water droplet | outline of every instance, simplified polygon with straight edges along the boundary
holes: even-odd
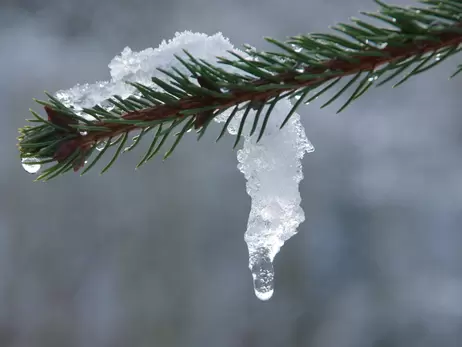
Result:
[[[298,95],[294,95],[291,99],[295,100],[296,101],[300,99],[301,97],[301,95],[297,94]]]
[[[272,262],[268,255],[265,254],[268,252],[257,254],[255,258],[253,258],[253,264],[251,268],[252,275],[255,294],[257,298],[263,301],[269,300],[272,296],[274,292],[274,270]]]
[[[245,60],[250,61],[258,61],[258,58],[253,56],[248,56],[244,58]]]
[[[373,82],[378,79],[378,76],[377,75],[373,75],[375,76],[370,76],[372,77],[368,78],[368,82]]]
[[[41,166],[41,164],[36,163],[41,161],[40,160],[36,158],[23,158],[21,162],[22,162],[22,165],[25,171],[31,174],[35,174],[36,173],[40,170]]]
[[[384,42],[380,43],[366,39],[365,42],[368,45],[374,47],[378,49],[383,49],[387,47],[388,43]]]
[[[87,131],[80,131],[80,133],[79,131],[80,135],[85,136],[88,134]]]
[[[438,53],[435,58],[435,61],[439,61],[441,58],[441,53]]]
[[[292,49],[296,52],[301,52],[302,50],[302,48],[296,45],[292,45],[294,44],[290,45],[292,46]]]
[[[257,51],[255,47],[248,44],[245,44],[244,47],[245,47],[245,51],[249,53],[255,53]]]
[[[96,150],[101,152],[104,148],[106,145],[106,141],[104,141],[100,142],[96,147]]]
[[[297,72],[302,73],[305,71],[304,67],[297,67],[296,70]]]

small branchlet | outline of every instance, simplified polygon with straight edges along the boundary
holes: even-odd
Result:
[[[48,101],[38,101],[44,108],[49,118],[45,119],[31,109],[35,126],[20,128],[19,147],[22,158],[37,158],[42,163],[54,163],[39,176],[37,180],[48,180],[71,170],[77,171],[83,168],[82,174],[88,172],[104,155],[111,146],[116,148],[112,158],[102,171],[106,172],[122,152],[130,151],[152,132],[151,144],[138,166],[142,165],[159,153],[167,138],[174,135],[175,141],[163,158],[170,156],[185,133],[193,128],[198,131],[198,138],[202,137],[212,119],[226,110],[232,111],[218,138],[222,137],[229,123],[239,109],[245,110],[239,129],[243,129],[251,109],[255,111],[251,131],[253,135],[260,125],[258,140],[262,137],[275,103],[284,98],[291,98],[296,101],[282,124],[281,129],[302,103],[309,103],[319,96],[331,93],[333,87],[348,77],[348,81],[321,106],[326,107],[346,95],[346,99],[337,112],[343,110],[373,86],[380,86],[398,77],[395,87],[415,76],[432,68],[461,51],[462,47],[462,0],[422,0],[423,7],[404,7],[388,5],[376,0],[380,11],[363,15],[383,22],[386,26],[380,27],[363,20],[353,18],[350,24],[341,23],[331,28],[339,34],[310,34],[291,37],[284,43],[267,37],[267,41],[280,49],[276,52],[262,52],[245,45],[246,57],[230,51],[235,59],[219,58],[215,65],[196,58],[184,50],[185,57],[175,56],[191,75],[187,76],[175,68],[160,71],[170,78],[168,83],[158,78],[152,78],[155,88],[136,83],[130,83],[142,97],[131,96],[125,99],[115,95],[107,100],[114,106],[110,111],[99,105],[77,112],[47,93]],[[139,131],[130,147],[125,147],[130,132]],[[243,73],[231,73],[222,68],[223,64],[231,66]],[[459,64],[451,78],[462,72],[462,64]],[[99,151],[89,165],[85,164],[95,151]],[[239,143],[240,130],[235,145]]]

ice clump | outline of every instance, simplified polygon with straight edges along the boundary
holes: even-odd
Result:
[[[302,171],[301,160],[305,153],[313,151],[313,147],[306,137],[299,115],[295,113],[283,129],[279,131],[279,126],[292,107],[289,101],[283,100],[276,105],[268,122],[265,133],[260,142],[255,143],[259,128],[252,137],[245,136],[249,131],[255,111],[248,113],[248,121],[244,129],[244,144],[242,149],[238,151],[238,167],[247,180],[247,191],[252,201],[245,239],[249,252],[249,267],[252,273],[256,297],[262,300],[267,300],[272,296],[274,289],[274,279],[273,260],[283,244],[297,232],[297,228],[304,220],[304,213],[300,206],[299,184],[303,176]],[[103,81],[92,84],[77,85],[71,89],[58,91],[55,96],[68,106],[72,106],[76,111],[98,104],[107,109],[113,107],[106,100],[113,95],[118,95],[124,98],[137,93],[135,89],[125,82],[137,82],[154,87],[150,77],[157,77],[169,83],[168,78],[156,68],[168,70],[173,66],[187,76],[191,73],[174,57],[174,53],[188,60],[183,48],[197,58],[215,64],[217,56],[233,58],[227,51],[232,50],[242,55],[246,54],[238,50],[220,33],[210,36],[186,31],[182,33],[177,33],[172,40],[162,42],[158,49],[149,48],[139,52],[134,52],[127,47],[109,63],[111,81]],[[241,110],[230,123],[227,130],[231,134],[236,135],[243,115]],[[228,110],[214,120],[218,122],[225,122],[232,110]],[[220,65],[226,71],[244,73],[230,66]]]
[[[151,80],[152,76],[169,82],[169,77],[156,69],[161,68],[165,70],[175,67],[187,76],[192,75],[173,55],[175,54],[188,61],[187,55],[183,52],[183,48],[197,58],[203,59],[211,63],[215,63],[217,55],[233,58],[227,51],[233,49],[232,44],[220,33],[210,36],[200,33],[186,32],[176,33],[174,38],[168,41],[163,41],[156,49],[148,48],[139,52],[134,52],[127,46],[120,54],[113,58],[109,65],[111,79],[107,81],[101,81],[91,84],[79,84],[67,90],[61,90],[54,94],[62,103],[77,110],[93,107],[97,104],[107,109],[114,106],[106,100],[113,95],[118,95],[124,98],[137,93],[136,89],[125,82],[137,82],[151,87],[155,86]],[[92,116],[81,114],[88,119],[93,120]]]
[[[245,136],[243,148],[237,152],[238,168],[244,175],[247,181],[247,192],[251,198],[251,208],[245,238],[249,253],[249,267],[253,276],[255,295],[262,300],[268,300],[272,296],[274,289],[274,276],[273,261],[275,256],[286,241],[297,233],[297,228],[305,219],[304,213],[300,205],[301,199],[299,191],[299,184],[303,177],[301,160],[306,152],[313,152],[314,148],[306,136],[298,114],[294,114],[284,128],[278,129],[293,105],[287,100],[281,100],[276,105],[269,120],[263,136],[260,141],[256,143],[257,136]],[[236,134],[242,114],[231,121],[227,130],[232,134]],[[226,114],[216,120],[223,122],[226,118]],[[251,112],[247,119],[253,119]],[[253,123],[248,121],[247,128]],[[248,133],[248,129],[244,129],[244,134]]]

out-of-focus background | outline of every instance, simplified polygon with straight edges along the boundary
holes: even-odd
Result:
[[[0,333],[0,347],[81,347],[210,346],[229,347],[278,346],[329,347],[393,347],[462,346],[462,117],[461,78],[447,82],[460,56],[394,90],[388,85],[373,90],[338,116],[335,107],[319,110],[320,102],[300,109],[307,133],[317,150],[305,157],[301,192],[306,218],[297,235],[286,244],[276,259],[276,292],[270,302],[261,302],[254,296],[244,237],[250,205],[243,176],[238,172],[230,138],[216,145],[217,124],[199,144],[189,135],[165,164],[159,158],[135,172],[134,167],[143,151],[123,156],[105,176],[100,177],[96,170],[83,177],[69,174],[47,183],[37,183],[21,168],[16,147],[17,128],[24,125],[34,97],[43,98],[43,90],[53,91],[109,78],[107,63],[127,45],[136,50],[157,46],[162,41],[185,29],[213,34],[220,30],[236,47],[248,42],[260,49],[268,48],[262,36],[279,38],[312,31],[326,31],[328,26],[357,15],[359,10],[375,10],[372,0],[172,0],[166,1],[130,0],[1,0],[0,5]],[[394,3],[415,3],[401,0]]]

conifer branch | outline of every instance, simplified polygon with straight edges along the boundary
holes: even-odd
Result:
[[[78,112],[47,93],[48,101],[39,101],[47,114],[47,120],[32,110],[34,118],[30,121],[39,125],[20,128],[19,147],[22,158],[35,158],[42,163],[56,162],[39,176],[37,180],[48,180],[71,170],[78,171],[97,148],[101,150],[81,174],[88,172],[110,147],[116,146],[115,154],[103,171],[107,170],[123,151],[131,151],[148,132],[156,132],[147,152],[138,166],[142,165],[159,152],[166,139],[179,129],[172,147],[165,155],[165,159],[171,154],[185,133],[194,128],[201,139],[213,117],[227,110],[233,110],[217,140],[222,137],[230,121],[239,109],[244,110],[235,145],[239,143],[243,127],[251,110],[255,110],[251,133],[258,131],[258,141],[262,136],[274,105],[283,98],[292,98],[296,101],[282,124],[281,129],[302,103],[307,103],[326,93],[347,77],[352,78],[321,107],[327,106],[345,94],[350,95],[337,112],[342,111],[366,92],[371,86],[380,86],[399,76],[402,78],[393,86],[401,85],[411,77],[429,70],[462,50],[462,0],[423,0],[424,7],[404,7],[388,5],[377,0],[379,12],[361,14],[385,23],[387,27],[380,27],[359,19],[352,19],[352,24],[339,24],[331,28],[341,34],[310,34],[291,37],[284,43],[267,37],[268,42],[282,50],[278,52],[262,52],[245,45],[246,57],[229,51],[235,59],[219,57],[215,66],[186,52],[187,59],[175,56],[188,72],[188,76],[177,69],[159,70],[169,78],[169,82],[153,77],[153,87],[131,82],[137,93],[125,99],[115,95],[108,100],[113,106],[110,110],[99,105]],[[129,133],[140,130],[129,147],[125,147]],[[230,65],[242,73],[232,73],[219,66]],[[461,63],[451,77],[457,76],[462,70]]]

